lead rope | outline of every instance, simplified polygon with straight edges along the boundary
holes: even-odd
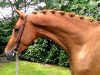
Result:
[[[16,52],[16,75],[18,75],[18,74],[19,64],[18,66],[19,62],[19,54],[20,53]]]
[[[16,56],[16,75],[18,75],[18,67],[19,59],[19,55],[18,50],[21,38],[24,30],[27,19],[27,14],[25,17],[24,25],[23,23],[23,28],[19,37],[18,42],[15,49],[14,48],[14,52]]]

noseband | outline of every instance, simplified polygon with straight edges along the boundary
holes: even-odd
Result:
[[[25,17],[24,24],[22,26],[22,30],[20,32],[17,44],[14,50],[14,53],[18,52],[18,50],[21,40],[25,27],[27,19],[27,14]]]

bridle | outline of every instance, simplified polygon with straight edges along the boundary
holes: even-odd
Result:
[[[18,50],[21,40],[25,27],[27,19],[27,17],[28,15],[25,16],[24,24],[22,26],[22,30],[21,30],[19,35],[17,44],[14,50],[14,54],[15,53],[17,52],[18,54]]]
[[[19,54],[18,50],[21,40],[25,27],[27,19],[28,14],[27,16],[26,14],[24,22],[22,26],[22,28],[19,35],[18,34],[18,38],[17,42],[18,40],[16,47],[14,49],[13,56],[16,56],[16,75],[18,75],[18,66],[19,58]]]
[[[24,22],[22,26],[22,28],[19,35],[18,36],[18,40],[16,41],[18,41],[16,46],[13,51],[13,54],[11,55],[16,56],[16,75],[18,75],[18,66],[19,58],[19,54],[18,50],[21,40],[25,27],[27,19],[27,15],[26,14]]]

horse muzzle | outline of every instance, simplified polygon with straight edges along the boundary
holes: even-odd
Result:
[[[7,60],[15,60],[16,52],[13,50],[7,50],[6,49],[5,54],[7,58]]]

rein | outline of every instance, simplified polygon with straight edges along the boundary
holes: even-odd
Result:
[[[25,17],[24,25],[23,23],[22,29],[20,33],[18,41],[16,46],[14,50],[14,54],[15,53],[17,52],[18,54],[18,50],[21,40],[21,38],[23,34],[25,27],[25,26],[27,19],[27,14]]]

